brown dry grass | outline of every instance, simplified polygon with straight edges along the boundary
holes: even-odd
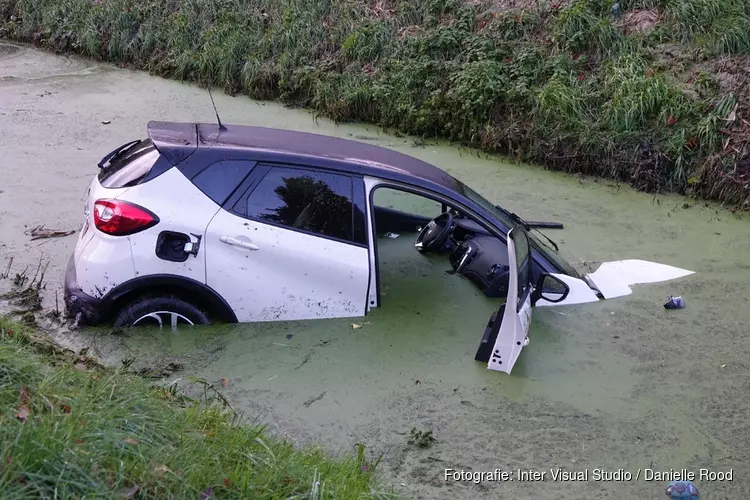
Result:
[[[661,18],[661,15],[657,9],[638,9],[636,10],[629,11],[623,16],[622,27],[629,33],[637,33],[646,34],[651,31]]]

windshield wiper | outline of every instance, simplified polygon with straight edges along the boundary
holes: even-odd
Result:
[[[546,228],[563,229],[563,223],[554,222],[532,221],[526,221],[514,213],[511,212],[498,205],[495,205],[496,208],[504,213],[512,219],[517,224],[521,225],[528,231],[534,230],[545,239],[554,247],[554,251],[559,252],[559,249],[556,243],[536,228]]]
[[[101,160],[98,164],[100,169],[104,169],[106,164],[114,160],[122,154],[125,153],[137,144],[143,141],[141,140],[135,140],[121,146],[110,153]]]
[[[563,223],[558,222],[544,221],[525,221],[529,228],[534,228],[557,229],[564,229]]]

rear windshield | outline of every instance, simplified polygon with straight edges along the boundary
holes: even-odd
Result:
[[[98,178],[103,187],[110,188],[120,188],[132,186],[137,184],[149,173],[156,162],[159,158],[160,154],[156,149],[150,139],[144,139],[124,149],[110,159],[108,164],[101,171]]]

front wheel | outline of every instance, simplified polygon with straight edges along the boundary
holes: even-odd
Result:
[[[114,324],[116,328],[135,326],[152,326],[176,328],[209,323],[209,317],[196,306],[177,297],[171,296],[146,296],[138,299],[124,307],[118,314]]]

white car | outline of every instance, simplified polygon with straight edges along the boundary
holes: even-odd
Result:
[[[527,339],[532,306],[591,302],[631,293],[628,285],[676,278],[692,272],[646,261],[622,261],[603,264],[596,272],[581,277],[553,248],[529,232],[540,227],[561,227],[555,223],[529,222],[491,203],[458,180],[434,166],[404,154],[363,143],[314,134],[247,126],[154,122],[148,123],[148,139],[130,142],[107,155],[99,164],[100,171],[88,188],[83,225],[66,274],[65,295],[68,315],[88,324],[113,322],[118,327],[151,323],[165,325],[292,320],[362,316],[381,304],[377,234],[414,232],[416,252],[446,254],[455,274],[473,281],[488,297],[507,298],[514,308],[504,308],[491,319],[476,358],[488,362],[489,368],[509,373]],[[374,204],[374,195],[383,187],[433,203],[434,211],[426,216]]]

